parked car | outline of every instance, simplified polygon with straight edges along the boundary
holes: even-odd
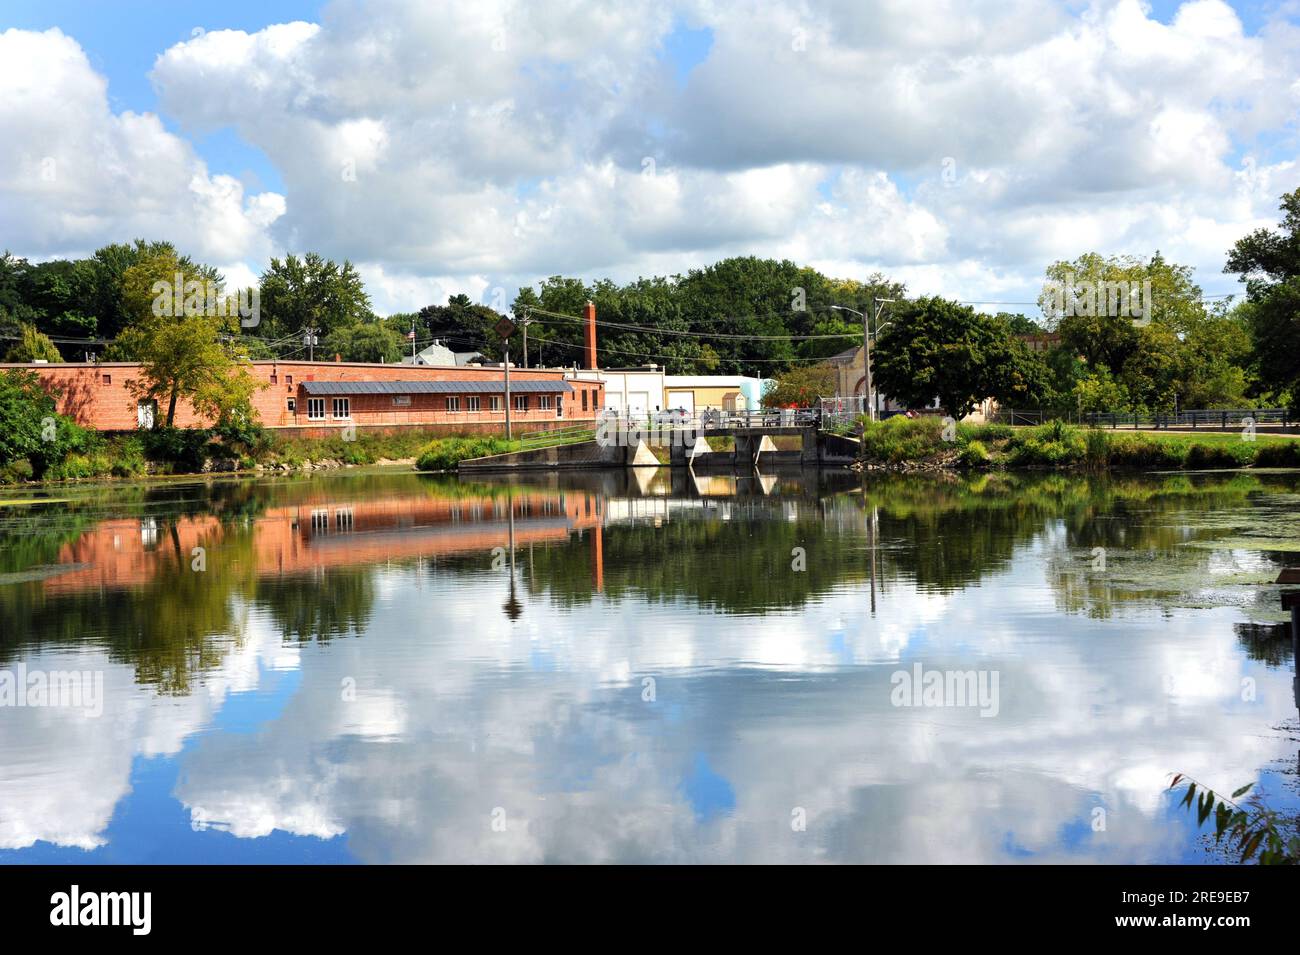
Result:
[[[681,424],[689,422],[692,416],[685,408],[675,408],[673,409],[667,409],[656,413],[653,420],[657,424]]]

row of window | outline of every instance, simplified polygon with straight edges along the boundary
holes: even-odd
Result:
[[[309,420],[324,420],[326,416],[326,398],[307,398],[307,415]],[[332,414],[334,419],[343,420],[350,418],[350,398],[332,398]],[[481,400],[479,396],[469,396],[464,399],[465,409],[470,412],[477,412],[481,410]],[[445,410],[449,412],[461,412],[461,396],[447,396]],[[529,397],[525,395],[514,396],[514,408],[518,411],[529,411]],[[554,408],[554,397],[550,395],[540,395],[538,407],[542,410],[550,410]],[[395,396],[392,403],[396,407],[407,407],[411,405],[411,396]],[[490,396],[488,410],[494,412],[501,411],[501,396]],[[296,398],[288,398],[287,403],[287,411],[296,413]]]

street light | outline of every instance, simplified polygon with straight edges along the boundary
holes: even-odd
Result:
[[[876,419],[876,411],[874,402],[870,351],[872,335],[870,331],[868,313],[861,312],[854,309],[838,305],[830,305],[831,309],[852,313],[862,318],[863,324],[865,386],[869,417],[873,423]],[[882,327],[879,319],[885,305],[897,301],[892,299],[873,299],[872,303],[876,305],[874,309],[874,320],[876,324],[876,335]]]

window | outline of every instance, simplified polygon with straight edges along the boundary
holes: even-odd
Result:
[[[308,398],[307,404],[309,420],[323,420],[325,417],[325,400],[322,398]]]
[[[291,413],[296,413],[296,398],[290,396],[287,400],[287,411]]]
[[[143,400],[137,402],[137,422],[140,429],[150,430],[154,428],[157,411],[157,403],[152,400]]]
[[[107,374],[102,374],[102,381],[103,385],[112,385],[112,380],[111,375]]]
[[[489,410],[493,412],[497,412],[501,411],[501,398],[498,396],[489,396]]]
[[[333,417],[336,419],[348,419],[350,416],[350,399],[345,397],[343,398],[333,398]]]
[[[460,396],[448,396],[446,400],[446,410],[449,412],[460,412]]]
[[[552,395],[541,395],[539,398],[539,408],[543,410],[550,410],[552,407]]]
[[[467,399],[467,410],[471,412],[478,412],[480,409],[480,398],[477,396],[469,396]]]
[[[272,384],[278,384],[278,375],[274,372],[272,372],[269,378],[269,382]]]
[[[581,389],[582,398],[581,399],[581,406],[583,411],[588,411],[588,398],[586,389]]]
[[[287,386],[293,386],[293,375],[285,375],[285,381]]]
[[[515,410],[520,411],[528,411],[528,397],[525,395],[515,396]]]
[[[411,396],[407,395],[397,395],[392,398],[392,405],[395,407],[407,407],[411,406],[412,402]]]

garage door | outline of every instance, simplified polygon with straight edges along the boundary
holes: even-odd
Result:
[[[629,391],[628,414],[633,417],[641,417],[646,415],[649,410],[648,398],[649,398],[648,392]]]
[[[684,408],[689,414],[693,416],[695,411],[694,391],[668,391],[668,409]]]

